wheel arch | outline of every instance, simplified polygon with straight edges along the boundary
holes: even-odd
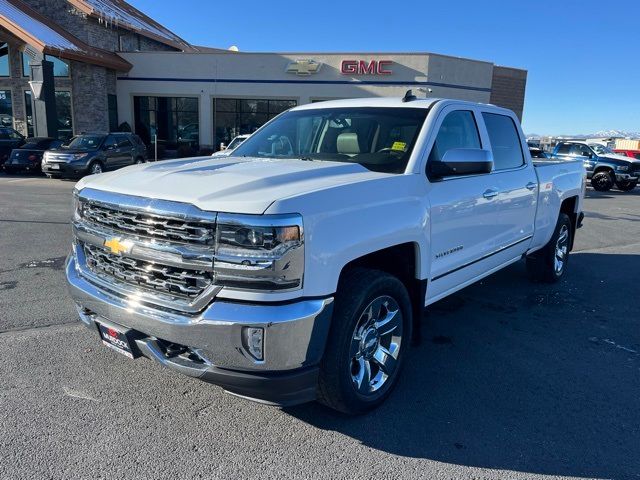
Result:
[[[424,311],[425,298],[428,280],[420,280],[420,247],[418,243],[412,242],[407,242],[368,253],[352,260],[343,266],[340,274],[338,284],[345,273],[354,268],[365,268],[382,271],[398,278],[405,286],[410,296],[412,308],[413,338],[418,338],[420,322]]]
[[[598,173],[604,172],[615,173],[614,168],[608,165],[597,165],[594,169],[593,173],[594,175]]]
[[[560,207],[560,212],[568,215],[571,222],[572,230],[570,246],[569,246],[572,251],[576,232],[578,220],[578,212],[579,198],[576,194],[576,196],[569,197],[563,200]]]

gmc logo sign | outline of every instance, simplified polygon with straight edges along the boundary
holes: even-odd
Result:
[[[394,62],[387,60],[372,60],[368,61],[362,60],[343,60],[341,64],[341,74],[346,75],[389,75],[393,73],[388,67]]]

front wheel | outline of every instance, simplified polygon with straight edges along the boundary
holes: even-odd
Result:
[[[526,258],[526,264],[528,272],[532,280],[550,283],[555,283],[564,275],[568,262],[571,243],[572,229],[571,221],[568,215],[560,213],[554,233],[546,246]]]
[[[321,364],[318,388],[318,401],[332,408],[348,414],[361,414],[379,406],[389,395],[398,379],[403,360],[411,338],[412,314],[410,298],[404,285],[398,278],[380,271],[362,268],[355,268],[345,273],[339,284],[327,347]]]
[[[101,163],[96,161],[91,164],[89,168],[89,173],[92,175],[99,174],[103,173],[103,167]]]
[[[619,190],[624,191],[630,191],[634,189],[637,185],[638,184],[638,180],[626,180],[624,181],[618,181],[616,182],[616,186]]]
[[[591,185],[594,190],[602,192],[609,191],[614,185],[615,181],[612,173],[605,171],[601,171],[596,173],[595,173],[591,179]]]

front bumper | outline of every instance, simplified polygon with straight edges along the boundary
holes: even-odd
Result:
[[[616,172],[616,181],[620,182],[623,181],[638,181],[639,178],[637,173],[633,172],[629,174]]]
[[[111,322],[134,330],[137,335],[136,346],[143,355],[177,371],[220,386],[230,393],[278,405],[290,405],[315,399],[318,365],[323,354],[333,307],[333,298],[302,300],[294,303],[278,304],[252,304],[215,300],[201,312],[194,316],[165,309],[161,310],[96,286],[84,276],[72,254],[67,260],[66,273],[70,294],[76,303],[82,322],[95,331],[95,321]],[[259,327],[264,329],[264,361],[257,361],[246,351],[242,341],[243,327]],[[187,347],[188,354],[173,355],[167,347],[168,343]]]
[[[43,163],[41,165],[41,169],[43,173],[56,176],[73,177],[81,177],[86,175],[89,173],[88,168],[88,163],[83,162],[81,163],[71,163],[51,162]],[[58,166],[58,168],[53,167],[53,165]]]

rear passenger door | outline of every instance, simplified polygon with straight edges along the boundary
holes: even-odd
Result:
[[[498,227],[497,245],[498,249],[509,250],[514,256],[523,254],[527,250],[533,235],[538,195],[538,181],[534,166],[525,154],[524,141],[521,137],[513,116],[484,111],[482,115],[490,147],[493,153],[494,167],[491,176],[498,190],[498,194],[495,199],[498,212],[496,220]]]
[[[122,166],[132,165],[135,160],[134,158],[135,150],[134,146],[131,142],[128,137],[123,135],[116,137],[117,143],[116,148],[119,159],[119,165]]]
[[[117,142],[116,138],[112,135],[108,135],[103,144],[102,148],[105,157],[106,169],[111,170],[118,168],[120,165],[121,160],[118,155],[117,148]]]

